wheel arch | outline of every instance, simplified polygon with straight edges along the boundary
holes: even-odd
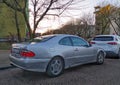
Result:
[[[104,53],[104,58],[106,56],[106,52],[102,49],[99,49],[97,53],[97,56],[100,52]]]

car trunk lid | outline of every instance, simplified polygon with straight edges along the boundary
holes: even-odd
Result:
[[[21,58],[21,54],[20,56],[21,51],[25,50],[26,48],[27,50],[27,46],[31,43],[25,42],[27,43],[20,43],[12,44],[11,53],[12,56],[19,58]]]

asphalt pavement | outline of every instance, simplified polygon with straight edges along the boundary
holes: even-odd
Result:
[[[11,68],[12,66],[10,64],[9,57],[10,51],[8,50],[0,50],[0,85],[120,85],[120,59],[105,59],[105,60],[104,64],[100,65],[92,64],[88,64],[79,66],[65,70],[63,74],[61,76],[54,78],[49,78],[45,73],[31,72],[26,72],[18,68],[8,69],[6,68]],[[6,70],[1,70],[4,69]]]
[[[0,70],[0,85],[120,85],[120,59],[105,59],[105,60],[104,64],[100,65],[92,64],[88,64],[79,66],[65,70],[63,74],[57,77],[53,78],[48,77],[45,73],[33,72],[28,72],[21,70],[23,69],[16,68],[10,69]]]
[[[11,68],[10,62],[9,59],[10,50],[0,50],[0,70],[4,69]]]

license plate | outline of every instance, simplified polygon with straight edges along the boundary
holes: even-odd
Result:
[[[15,57],[19,57],[20,55],[20,49],[14,48],[13,47],[11,55]]]
[[[20,50],[19,49],[13,48],[12,50],[12,54],[13,53],[19,54],[20,52]]]
[[[12,56],[17,57],[18,55],[19,54],[13,53],[12,52]]]

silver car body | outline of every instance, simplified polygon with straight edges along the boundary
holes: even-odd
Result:
[[[104,49],[108,56],[112,56],[117,57],[118,53],[119,55],[120,47],[120,36],[116,35],[97,35],[96,38],[95,36],[91,42],[92,46],[96,47],[100,47],[100,48]]]
[[[74,35],[60,34],[55,34],[57,35],[53,35],[41,36],[44,37],[53,37],[48,40],[44,42],[37,42],[25,43],[21,43],[13,44],[12,46],[12,50],[10,55],[10,59],[11,63],[12,64],[16,66],[25,70],[32,71],[42,72],[46,72],[47,67],[49,63],[53,58],[57,56],[61,57],[64,61],[65,67],[64,65],[64,69],[75,66],[87,63],[96,62],[97,60],[97,56],[100,51],[104,52],[104,56],[105,54],[105,52],[101,49],[97,47],[90,46],[85,40],[79,37]],[[86,46],[75,46],[61,45],[60,42],[63,38],[67,38],[66,37],[72,38],[70,37],[77,38],[83,40],[86,44]],[[21,56],[20,53],[20,52],[25,49],[29,50],[35,53],[35,56],[30,58]],[[39,36],[38,39],[40,38]]]

